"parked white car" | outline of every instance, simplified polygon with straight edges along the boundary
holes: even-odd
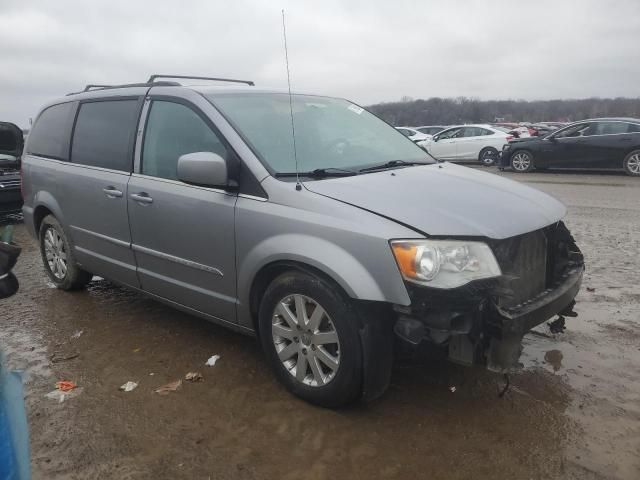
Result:
[[[421,147],[438,160],[476,160],[488,166],[494,165],[503,146],[513,139],[512,135],[488,125],[479,124],[477,125],[466,125],[450,127],[435,135],[430,139],[418,142]]]
[[[414,142],[418,142],[427,140],[431,138],[431,135],[424,134],[410,127],[396,127],[397,130]]]

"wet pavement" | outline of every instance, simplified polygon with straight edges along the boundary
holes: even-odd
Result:
[[[399,478],[510,478],[640,479],[640,180],[618,175],[540,173],[524,175],[506,175],[554,195],[568,205],[567,223],[586,256],[587,271],[576,309],[580,316],[567,319],[567,331],[553,335],[545,324],[527,337],[523,360],[526,369],[511,378],[511,387],[502,399],[497,394],[504,385],[502,377],[480,370],[434,361],[396,367],[389,392],[379,401],[336,411],[315,408],[291,396],[271,376],[256,340],[228,331],[101,280],[94,280],[87,291],[68,293],[56,290],[46,279],[36,245],[22,226],[16,228],[16,241],[25,248],[15,270],[22,287],[16,296],[0,302],[0,345],[12,368],[24,370],[27,409],[31,431],[32,466],[35,479],[136,478],[322,479]],[[60,379],[74,381],[83,389],[62,403],[44,397]],[[183,377],[189,370],[203,373],[204,382],[183,384],[178,390],[163,397],[152,392],[155,388]],[[124,393],[117,388],[129,380],[140,383],[137,389]],[[203,365],[213,353],[222,357],[213,368]]]

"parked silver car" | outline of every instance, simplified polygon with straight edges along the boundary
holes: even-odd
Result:
[[[279,380],[294,394],[319,405],[335,407],[359,398],[372,399],[382,394],[390,381],[395,344],[430,345],[458,363],[486,365],[493,370],[508,371],[518,362],[522,337],[529,329],[557,314],[570,315],[583,276],[583,257],[561,220],[566,208],[547,194],[497,176],[446,163],[439,163],[396,130],[361,107],[342,99],[263,90],[250,86],[185,86],[152,78],[145,84],[93,89],[56,100],[40,111],[28,139],[22,164],[25,223],[39,242],[46,273],[61,290],[81,289],[96,274],[145,293],[172,306],[260,338],[265,354]]]

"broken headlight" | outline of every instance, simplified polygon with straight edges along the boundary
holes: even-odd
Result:
[[[483,242],[448,240],[395,240],[390,243],[401,273],[406,280],[419,284],[436,288],[453,288],[462,286],[474,280],[496,277],[501,275],[501,270],[489,246]]]

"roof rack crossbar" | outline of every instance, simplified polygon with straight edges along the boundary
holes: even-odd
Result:
[[[154,74],[149,77],[148,83],[152,83],[158,78],[165,78],[186,79],[207,80],[224,82],[237,83],[241,83],[246,84],[250,86],[255,86],[255,82],[248,80],[231,79],[225,78],[221,78],[198,76],[172,75]]]

